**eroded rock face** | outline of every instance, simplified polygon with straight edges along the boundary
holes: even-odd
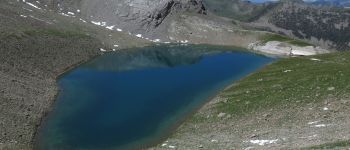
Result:
[[[47,5],[51,8],[60,13],[66,13],[73,12],[76,17],[80,17],[88,21],[101,22],[105,22],[108,27],[114,25],[119,28],[135,33],[145,34],[150,32],[154,29],[158,27],[168,16],[176,13],[188,11],[202,14],[206,14],[206,10],[201,0],[97,0],[41,0],[42,5]]]

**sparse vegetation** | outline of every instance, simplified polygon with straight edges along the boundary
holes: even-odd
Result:
[[[344,149],[346,147],[350,147],[350,140],[346,141],[340,141],[332,143],[328,143],[320,145],[310,147],[306,148],[303,148],[303,150],[319,150],[324,149],[322,150],[327,149]]]
[[[299,149],[308,146],[323,144],[318,146],[305,148],[308,149],[344,149],[344,147],[350,147],[348,133],[349,129],[348,122],[348,116],[350,101],[350,87],[348,84],[350,81],[350,72],[348,68],[350,67],[350,52],[337,52],[339,53],[326,54],[314,56],[282,59],[243,79],[222,92],[179,128],[171,138],[167,139],[167,143],[179,145],[179,149],[195,149],[199,145],[205,149],[228,149],[233,147],[235,149],[244,149],[248,147],[253,147],[257,149]],[[276,144],[272,144],[260,145],[252,143],[251,140],[270,140],[277,139]],[[334,139],[339,139],[339,142],[331,143]],[[315,129],[315,125],[320,125],[321,127]],[[155,149],[163,149],[160,146]]]
[[[222,97],[227,98],[229,102],[225,103],[220,103],[217,108],[219,112],[224,112],[239,116],[240,115],[259,111],[279,106],[292,104],[304,105],[310,103],[316,103],[330,97],[339,99],[344,97],[349,96],[350,90],[350,70],[346,68],[350,67],[350,52],[344,52],[342,53],[326,54],[313,57],[302,57],[285,59],[281,60],[246,78],[240,81],[234,86],[228,89],[222,93]]]

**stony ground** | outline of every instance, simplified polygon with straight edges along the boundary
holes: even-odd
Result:
[[[56,16],[48,11],[39,10],[28,5],[20,5],[13,1],[1,1],[0,4],[0,104],[0,149],[31,149],[33,145],[33,141],[35,136],[35,132],[39,126],[43,116],[48,113],[58,91],[56,84],[56,78],[61,74],[75,66],[101,54],[100,48],[108,49],[114,44],[119,44],[119,49],[136,46],[141,46],[147,43],[122,33],[111,32],[94,26],[84,25],[78,21],[60,16]]]
[[[342,149],[348,149],[350,146],[350,109],[349,78],[350,73],[346,68],[350,66],[350,53],[340,53],[336,54],[329,54],[312,57],[294,58],[286,59],[270,65],[259,72],[251,75],[228,88],[207,104],[197,113],[180,126],[170,138],[152,149],[248,149]]]

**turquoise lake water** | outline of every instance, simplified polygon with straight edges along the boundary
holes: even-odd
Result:
[[[60,91],[54,106],[54,110],[50,113],[40,129],[36,141],[36,149],[45,150],[82,150],[137,149],[159,141],[165,137],[187,116],[227,86],[260,68],[275,60],[272,58],[223,47],[200,46],[164,45],[105,54],[89,62],[78,67],[60,78],[58,82]]]

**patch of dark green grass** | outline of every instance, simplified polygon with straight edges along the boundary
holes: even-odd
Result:
[[[303,148],[303,150],[312,150],[327,149],[339,149],[347,147],[350,147],[350,140],[346,141],[339,141],[332,143],[328,143],[320,145],[310,147],[306,148]]]
[[[313,46],[313,45],[300,40],[290,40],[292,41],[288,41],[288,43],[299,46]]]
[[[300,46],[311,46],[313,45],[306,42],[299,40],[292,39],[286,36],[281,35],[277,34],[267,34],[265,35],[261,38],[263,43],[266,43],[270,41],[277,41],[284,42],[295,45]]]
[[[303,105],[311,103],[321,102],[327,98],[341,98],[349,93],[350,93],[350,67],[350,52],[339,52],[337,53],[327,54],[310,57],[289,58],[280,60],[266,67],[260,71],[249,76],[243,79],[230,88],[224,91],[221,96],[228,99],[228,103],[219,103],[217,106],[217,112],[224,112],[239,116],[278,107],[288,107],[292,105]],[[320,60],[317,60],[310,58],[316,58]]]

